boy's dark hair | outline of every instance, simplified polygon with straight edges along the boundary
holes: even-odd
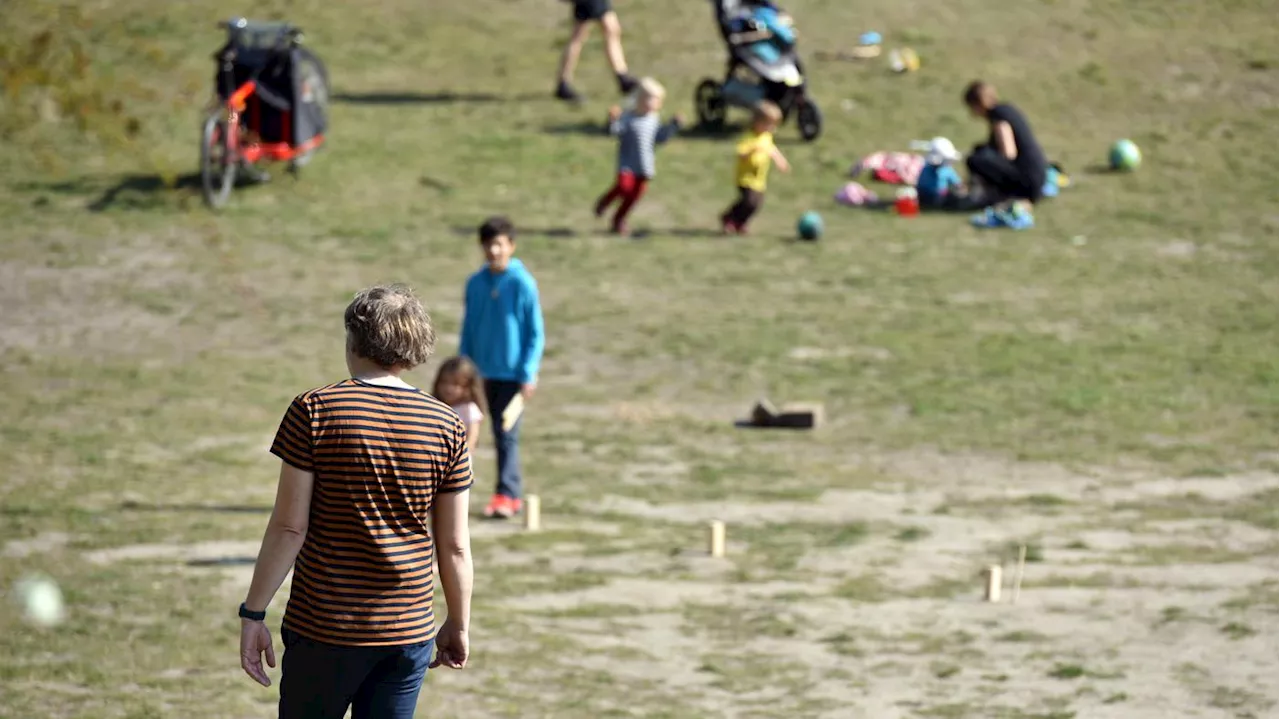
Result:
[[[506,236],[514,242],[515,238],[515,230],[511,221],[505,216],[498,215],[486,219],[480,226],[478,232],[479,236],[479,240],[482,244],[487,243],[499,236]]]

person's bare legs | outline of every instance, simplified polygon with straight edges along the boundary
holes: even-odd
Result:
[[[562,55],[559,71],[559,80],[556,93],[557,98],[568,100],[576,100],[580,99],[577,93],[572,89],[572,78],[582,50],[590,29],[590,23],[585,21],[576,22],[570,38]]]
[[[620,90],[624,93],[630,92],[635,87],[635,82],[629,74],[624,54],[621,38],[622,29],[616,13],[611,10],[601,17],[600,22],[604,35],[605,51],[610,65],[619,82]]]

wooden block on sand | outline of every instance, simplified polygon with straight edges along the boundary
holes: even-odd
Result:
[[[775,419],[775,426],[786,428],[809,429],[816,429],[824,422],[824,406],[820,403],[794,403],[783,406]]]
[[[526,531],[539,531],[541,528],[540,509],[541,505],[539,496],[535,494],[526,495],[524,507],[525,525]]]
[[[725,537],[725,524],[721,521],[715,520],[708,523],[709,539],[709,555],[714,558],[723,558],[725,555],[726,544]]]
[[[822,403],[790,403],[776,409],[767,399],[761,399],[752,409],[749,425],[757,427],[770,428],[813,429],[821,425],[824,419],[824,409]]]
[[[761,427],[767,427],[772,425],[778,413],[776,409],[767,398],[761,398],[752,409],[750,420],[751,424]]]
[[[1002,585],[1002,567],[999,565],[990,565],[983,570],[984,588],[984,601],[995,603],[1000,601]]]

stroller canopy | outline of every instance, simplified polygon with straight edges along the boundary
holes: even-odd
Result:
[[[259,131],[265,141],[284,141],[299,145],[324,132],[327,125],[325,109],[327,86],[327,74],[320,59],[297,43],[302,31],[291,24],[255,22],[241,18],[226,23],[228,39],[216,56],[223,63],[230,64],[230,77],[226,77],[224,67],[219,67],[216,87],[219,95],[224,100],[240,86],[251,79],[259,86],[257,96],[261,101]]]
[[[735,61],[744,65],[765,81],[793,85],[802,81],[794,46],[795,36],[789,25],[780,21],[781,9],[769,0],[712,0],[716,20],[729,53]],[[769,36],[750,42],[735,42],[735,35],[766,30]]]

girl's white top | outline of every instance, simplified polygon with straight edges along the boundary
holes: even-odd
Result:
[[[473,402],[468,402],[462,405],[452,407],[462,420],[465,425],[469,426],[480,422],[484,419],[484,415],[477,403]]]

